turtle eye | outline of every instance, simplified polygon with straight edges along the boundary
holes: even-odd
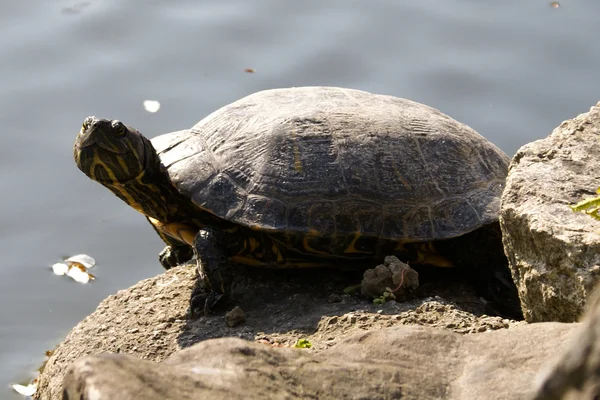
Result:
[[[121,138],[125,136],[127,132],[127,128],[126,127],[122,122],[118,121],[117,121],[113,123],[113,125],[114,131],[117,137]]]

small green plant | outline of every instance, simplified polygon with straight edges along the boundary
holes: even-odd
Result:
[[[298,339],[294,345],[294,348],[311,348],[312,346],[311,342],[309,340],[305,339]]]
[[[395,294],[394,293],[401,289],[403,286],[406,269],[403,269],[401,274],[401,278],[400,282],[397,286],[396,288],[392,289],[388,287],[386,287],[384,292],[383,292],[382,296],[375,298],[373,301],[374,304],[383,304],[390,300],[395,300],[396,298]]]
[[[574,205],[570,206],[574,212],[582,212],[590,216],[596,220],[600,221],[600,189],[599,187],[596,191],[599,196],[592,198],[583,200]]]
[[[386,286],[385,290],[382,295],[378,297],[373,299],[373,303],[376,304],[383,304],[390,300],[394,300],[397,298],[394,294],[394,290]]]

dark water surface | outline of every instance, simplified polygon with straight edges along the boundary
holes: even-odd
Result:
[[[72,143],[84,117],[91,114],[120,119],[150,136],[187,127],[219,107],[252,92],[269,88],[308,85],[342,86],[410,98],[435,107],[478,130],[511,155],[524,143],[547,136],[561,121],[585,111],[600,99],[599,1],[563,1],[557,10],[548,1],[366,0],[295,1],[267,0],[208,1],[92,0],[77,3],[72,0],[6,0],[0,3],[0,109],[2,200],[0,211],[0,309],[2,320],[0,330],[0,398],[20,398],[9,390],[9,383],[29,380],[44,354],[106,296],[163,271],[156,258],[163,245],[143,217],[78,171],[72,160]],[[53,275],[48,267],[62,256],[84,252],[97,258],[96,282],[84,286]],[[145,99],[160,100],[162,107],[156,115],[146,112],[141,105]],[[255,68],[254,74],[245,73],[244,68]]]

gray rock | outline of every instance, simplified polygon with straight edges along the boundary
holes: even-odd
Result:
[[[62,390],[63,378],[69,365],[75,360],[86,355],[108,352],[115,353],[129,353],[148,360],[161,361],[186,345],[186,341],[176,340],[185,328],[187,307],[195,274],[194,268],[175,268],[157,276],[144,280],[128,289],[120,291],[102,301],[95,311],[74,327],[64,340],[53,352],[39,377],[36,398],[57,400],[62,399]]]
[[[244,326],[228,327],[223,314],[195,319],[188,319],[189,302],[196,277],[194,268],[178,267],[141,282],[104,300],[93,313],[78,324],[55,350],[39,378],[37,399],[62,400],[63,378],[70,365],[82,356],[109,353],[132,355],[142,365],[152,365],[138,359],[160,362],[181,350],[208,339],[232,336],[274,346],[291,347],[299,339],[308,339],[312,344],[311,352],[319,353],[335,346],[342,341],[359,333],[406,325],[421,325],[448,329],[461,334],[512,328],[526,323],[484,315],[484,307],[471,288],[462,284],[450,282],[427,288],[421,287],[423,298],[403,303],[390,302],[382,305],[374,305],[371,301],[343,294],[344,287],[358,283],[359,278],[340,279],[346,275],[325,270],[279,271],[248,269],[242,280],[237,280],[234,290],[237,296],[234,303],[242,305],[247,318]],[[126,370],[122,370],[121,381],[113,381],[114,388],[129,386]],[[126,365],[130,358],[117,358],[119,364]],[[330,297],[336,293],[339,301],[330,302]],[[101,356],[110,360],[112,356]]]
[[[214,399],[255,399],[274,398],[297,399],[483,399],[594,400],[600,396],[600,286],[590,300],[587,316],[581,324],[545,323],[513,326],[507,329],[464,336],[447,330],[421,326],[399,326],[362,332],[321,351],[287,348],[276,348],[235,338],[211,339],[176,353],[161,364],[147,361],[128,355],[106,354],[79,359],[69,369],[65,377],[63,399],[91,400],[101,398],[158,400],[207,398]],[[567,350],[557,358],[556,349],[565,345]]]
[[[540,387],[534,400],[596,400],[600,398],[600,285],[590,297],[588,304],[588,311],[583,323],[575,333],[575,337],[557,362],[543,374]]]
[[[396,256],[388,256],[384,258],[384,263],[379,265],[374,268],[366,270],[363,275],[363,279],[361,282],[361,293],[365,296],[375,298],[380,296],[389,288],[393,290],[396,295],[403,295],[407,290],[419,288],[418,272],[414,270],[407,264],[401,261]]]
[[[125,355],[88,356],[75,362],[65,377],[65,398],[87,400],[98,398],[163,400],[211,398],[216,399],[437,399],[525,399],[535,394],[534,377],[541,366],[554,355],[557,346],[568,338],[575,325],[555,323],[518,326],[513,329],[465,336],[444,330],[415,326],[396,327],[358,334],[332,348],[316,354],[305,349],[275,348],[234,338],[212,339],[178,352],[165,362],[158,364]]]
[[[235,306],[232,310],[225,314],[225,319],[227,326],[232,327],[234,327],[242,324],[245,323],[245,322],[247,318],[244,312],[239,306]]]
[[[588,112],[563,123],[548,137],[523,146],[513,158],[502,199],[500,219],[505,250],[521,302],[524,316],[527,322],[546,321],[576,321],[582,313],[586,298],[600,278],[600,223],[580,213],[575,213],[568,207],[586,196],[593,196],[600,183],[600,103]]]

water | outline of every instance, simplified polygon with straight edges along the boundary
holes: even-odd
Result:
[[[91,0],[77,4],[74,0],[6,0],[0,3],[0,174],[3,186],[0,213],[0,313],[0,378],[4,383],[0,398],[20,398],[11,393],[7,383],[29,380],[42,359],[44,351],[53,347],[106,296],[162,271],[156,257],[163,245],[142,216],[78,171],[72,160],[72,143],[84,117],[91,114],[120,119],[150,136],[187,127],[219,107],[252,92],[268,88],[309,85],[342,86],[405,97],[431,105],[474,128],[510,154],[528,142],[545,136],[562,121],[583,112],[600,99],[599,69],[600,1],[563,1],[557,10],[547,1],[388,0],[222,1]],[[89,285],[80,285],[52,275],[48,267],[62,256],[84,252],[97,258],[97,280]],[[141,104],[147,99],[159,100],[163,106],[157,114],[146,113]],[[256,73],[245,73],[244,68],[255,68]]]

